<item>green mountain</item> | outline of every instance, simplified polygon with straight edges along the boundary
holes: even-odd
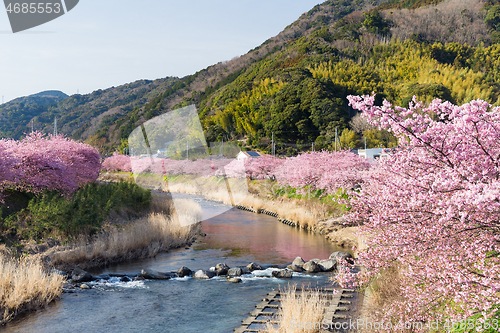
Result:
[[[44,112],[51,106],[56,104],[69,96],[60,91],[45,91],[39,93],[24,97],[17,98],[7,103],[0,105],[0,138],[19,138],[26,132],[31,131],[31,120]]]
[[[498,3],[475,0],[465,2],[461,0],[348,1],[330,0],[313,8],[279,34],[238,59],[212,66],[182,80],[144,106],[138,107],[115,123],[122,139],[143,122],[169,110],[191,104],[196,104],[209,141],[236,140],[249,147],[270,151],[271,136],[282,143],[282,150],[293,144],[310,147],[313,141],[319,149],[332,142],[336,130],[340,133],[351,126],[348,121],[355,114],[348,107],[346,97],[351,94],[369,94],[373,91],[377,93],[379,102],[383,99],[406,106],[414,95],[427,102],[438,97],[460,104],[480,97],[498,106],[500,86],[500,46],[498,17],[494,15],[500,7]],[[388,145],[391,138],[382,138],[385,134],[372,132],[362,134],[369,137],[369,146]],[[110,144],[117,144],[112,138],[102,137]]]
[[[380,133],[371,129],[360,130],[349,121],[355,113],[348,107],[346,97],[351,94],[369,94],[376,91],[379,103],[384,98],[401,105],[407,105],[414,94],[426,102],[438,97],[460,104],[480,97],[496,105],[500,105],[500,1],[469,0],[328,0],[310,10],[276,36],[237,59],[214,65],[181,79],[171,78],[153,81],[140,81],[83,96],[75,95],[58,102],[36,116],[34,123],[49,132],[56,115],[62,132],[100,147],[103,152],[127,145],[126,139],[131,132],[147,120],[176,108],[192,104],[196,105],[209,141],[237,141],[244,146],[269,151],[272,136],[280,143],[279,150],[308,147],[314,142],[317,148],[327,147],[332,141],[336,131],[352,146],[360,145],[355,133],[343,130],[351,128],[369,139],[369,146],[390,145],[390,138],[387,133]],[[4,131],[0,126],[0,136]]]
[[[13,100],[0,106],[0,138],[13,138],[18,139],[24,136],[24,133],[31,131],[32,124],[35,130],[40,130],[47,133],[52,133],[54,128],[54,119],[57,118],[58,131],[74,138],[90,141],[94,138],[106,135],[112,137],[113,125],[115,120],[125,115],[137,106],[146,104],[159,94],[166,90],[180,79],[169,76],[168,78],[155,80],[140,80],[127,84],[102,90],[98,90],[86,95],[74,95],[70,96],[58,91],[47,91]],[[99,145],[98,139],[94,144]]]

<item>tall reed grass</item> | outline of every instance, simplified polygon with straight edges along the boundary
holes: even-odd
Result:
[[[110,227],[108,231],[97,236],[88,244],[83,240],[62,250],[57,250],[49,254],[51,264],[62,269],[66,265],[77,265],[82,268],[88,268],[100,266],[115,262],[119,262],[137,258],[155,257],[158,253],[183,246],[187,243],[191,242],[200,231],[201,211],[199,204],[187,199],[176,199],[176,210],[172,209],[171,202],[161,201],[156,198],[152,202],[153,211],[147,216],[139,219],[122,227]]]
[[[297,292],[294,286],[281,296],[281,307],[277,314],[278,325],[276,326],[268,322],[266,329],[261,333],[315,333],[320,332],[323,315],[326,304],[325,300],[321,296],[319,292],[311,292],[306,294],[301,292]]]
[[[65,278],[58,274],[48,274],[40,261],[27,259],[13,260],[0,255],[0,325],[3,325],[17,315],[21,313],[38,309],[48,304],[61,295]]]

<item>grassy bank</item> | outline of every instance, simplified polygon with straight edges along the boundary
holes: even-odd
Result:
[[[200,232],[201,208],[197,203],[189,200],[176,200],[175,209],[170,198],[156,196],[152,196],[150,191],[129,182],[121,182],[110,184],[89,184],[70,197],[62,197],[54,193],[47,192],[37,197],[18,192],[11,192],[0,212],[0,240],[5,244],[1,245],[0,268],[0,326],[21,313],[37,309],[49,303],[61,294],[65,279],[60,275],[52,275],[48,273],[54,267],[63,270],[70,270],[76,267],[87,269],[138,258],[154,257],[156,254],[191,243]]]
[[[151,210],[149,214],[120,227],[115,226],[106,232],[98,235],[89,244],[82,240],[68,246],[55,248],[44,255],[53,266],[63,270],[67,270],[77,266],[84,269],[92,268],[139,258],[148,258],[156,256],[159,252],[165,252],[171,249],[180,247],[192,242],[201,231],[201,227],[198,223],[201,219],[201,207],[195,202],[188,200],[176,200],[176,211],[172,208],[172,203],[154,196]]]
[[[0,325],[4,324],[16,316],[25,312],[32,311],[42,307],[50,303],[62,293],[62,288],[65,280],[63,276],[56,274],[48,274],[46,269],[38,260],[22,259],[8,259],[2,256],[0,259]]]

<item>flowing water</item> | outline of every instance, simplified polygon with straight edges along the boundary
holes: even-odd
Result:
[[[267,293],[272,290],[286,287],[290,284],[317,286],[327,284],[330,273],[322,273],[313,275],[297,273],[289,280],[282,280],[269,277],[273,268],[257,271],[252,274],[243,276],[243,282],[238,284],[228,283],[223,276],[204,281],[187,278],[177,278],[165,281],[148,281],[120,282],[118,278],[91,283],[92,289],[70,294],[63,294],[60,300],[37,312],[18,318],[3,328],[5,332],[168,332],[176,333],[193,332],[219,333],[232,332]],[[337,249],[322,236],[289,227],[266,215],[231,209],[221,204],[190,196],[202,206],[204,216],[216,216],[202,222],[203,232],[208,235],[200,239],[189,248],[176,250],[148,260],[138,260],[91,272],[95,275],[110,273],[137,273],[142,269],[150,269],[163,272],[174,271],[184,265],[193,270],[206,269],[223,262],[232,267],[254,262],[262,264],[285,264],[300,256],[307,260],[315,258],[324,259]]]

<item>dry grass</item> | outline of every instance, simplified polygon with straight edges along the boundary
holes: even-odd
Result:
[[[40,261],[24,259],[20,260],[9,260],[1,255],[0,260],[0,324],[3,325],[17,315],[24,312],[34,310],[44,306],[52,301],[61,294],[64,281],[65,280],[63,276],[56,274],[48,275]]]
[[[373,315],[377,309],[378,310],[386,308],[396,301],[402,300],[401,291],[402,267],[395,263],[395,264],[380,272],[376,278],[371,282],[365,294],[366,298],[365,307],[368,316]]]
[[[320,332],[321,327],[321,323],[323,319],[323,313],[326,305],[324,300],[321,296],[319,292],[312,292],[306,296],[296,292],[294,287],[281,296],[282,298],[281,307],[277,315],[279,324],[276,329],[272,324],[267,324],[266,330],[262,333],[300,333],[304,332],[311,333],[315,333]]]
[[[51,264],[57,267],[64,268],[68,266],[77,265],[82,268],[88,268],[100,266],[115,262],[119,262],[137,258],[153,257],[160,252],[183,246],[192,241],[200,230],[199,222],[201,221],[201,207],[193,201],[184,199],[176,200],[176,210],[174,211],[168,202],[155,199],[152,205],[156,212],[152,212],[149,216],[140,219],[121,228],[111,227],[107,232],[96,237],[90,244],[81,243],[63,249],[59,249],[47,254],[50,258]]]

